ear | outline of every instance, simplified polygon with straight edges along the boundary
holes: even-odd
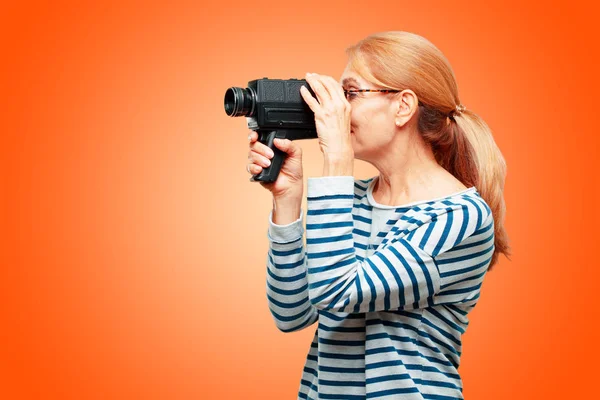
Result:
[[[395,122],[396,126],[401,127],[405,125],[412,117],[418,108],[418,99],[416,95],[411,89],[406,89],[396,94],[396,101],[394,102],[395,108]]]

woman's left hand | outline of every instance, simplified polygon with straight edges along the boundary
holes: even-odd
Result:
[[[317,99],[311,95],[307,88],[302,87],[300,91],[304,99],[315,115],[315,123],[320,147],[325,157],[346,157],[353,156],[353,152],[350,134],[351,108],[350,104],[346,99],[342,86],[333,78],[329,76],[307,73],[306,80],[316,95]]]

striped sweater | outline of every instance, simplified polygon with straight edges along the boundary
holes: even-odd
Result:
[[[373,208],[379,206],[372,197],[372,187],[377,177],[359,181],[352,176],[325,176],[307,179],[306,240],[304,244],[303,210],[298,220],[286,225],[275,225],[269,215],[266,289],[269,309],[279,330],[291,333],[309,327],[318,321],[301,376],[298,399],[463,399],[461,378],[458,372],[461,353],[461,337],[469,323],[467,315],[477,303],[483,279],[494,250],[494,222],[491,210],[474,187],[446,197],[399,206],[380,232],[371,235]]]

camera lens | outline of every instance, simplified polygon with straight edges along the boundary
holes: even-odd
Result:
[[[244,116],[252,116],[255,106],[255,101],[256,101],[254,93],[251,89],[247,88],[231,87],[226,91],[224,101],[225,112],[231,117]]]

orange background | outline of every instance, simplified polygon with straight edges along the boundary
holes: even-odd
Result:
[[[509,166],[506,184],[507,227],[514,253],[511,263],[505,257],[487,277],[465,336],[461,368],[465,399],[540,399],[577,398],[593,391],[597,369],[598,217],[598,108],[597,11],[578,1],[547,3],[493,2],[391,2],[306,1],[301,2],[228,1],[151,4],[115,2],[12,4],[2,6],[1,188],[2,274],[0,281],[0,399],[295,399],[305,358],[316,325],[291,335],[278,331],[269,312],[265,293],[268,215],[272,205],[270,194],[258,184],[249,182],[246,167],[248,130],[244,119],[227,117],[222,106],[225,89],[259,78],[302,78],[307,71],[339,77],[346,61],[343,49],[371,33],[388,30],[407,30],[427,37],[447,56],[456,74],[461,102],[488,122]],[[321,175],[323,158],[315,140],[303,140],[305,177]],[[354,176],[365,179],[378,173],[371,165],[357,160]]]

